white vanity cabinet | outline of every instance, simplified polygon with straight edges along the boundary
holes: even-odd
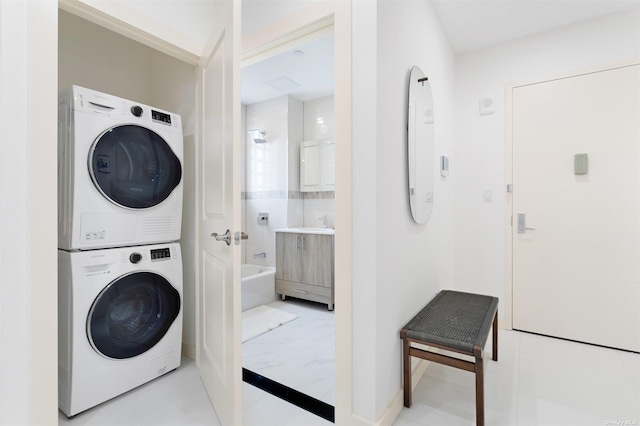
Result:
[[[276,231],[276,293],[280,294],[283,300],[288,296],[304,299],[327,304],[329,310],[333,310],[334,296],[334,235],[324,232],[315,233],[311,231],[299,232],[292,230]]]
[[[325,139],[321,140],[305,141],[300,143],[300,182],[301,192],[327,191],[331,191],[335,190],[335,144],[333,139]]]

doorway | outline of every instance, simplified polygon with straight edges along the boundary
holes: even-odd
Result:
[[[241,72],[243,153],[244,179],[242,183],[242,228],[250,237],[243,244],[242,262],[244,271],[242,297],[243,323],[243,378],[249,383],[269,386],[269,393],[288,395],[285,399],[333,422],[335,397],[335,321],[332,303],[322,303],[300,291],[300,298],[277,293],[275,287],[284,254],[276,248],[277,233],[287,234],[292,229],[314,229],[332,244],[335,220],[335,193],[332,187],[316,188],[312,191],[304,191],[301,169],[301,146],[312,141],[335,147],[334,40],[332,32],[324,29],[305,36],[303,41],[291,44],[286,48],[262,55],[260,60],[244,62]],[[260,315],[282,316],[282,323],[266,326],[260,330],[255,329],[256,322],[263,325]],[[331,156],[326,153],[318,169],[335,170]]]
[[[638,171],[640,128],[638,120],[640,113],[640,66],[635,64],[515,87],[511,88],[513,195],[510,212],[513,221],[511,237],[513,329],[632,351],[640,352],[640,287],[638,283],[638,260],[640,256],[640,181]]]

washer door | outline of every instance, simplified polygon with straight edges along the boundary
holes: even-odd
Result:
[[[111,128],[99,136],[94,143],[89,155],[89,172],[96,187],[108,200],[120,206],[135,209],[144,209],[158,205],[167,198],[180,182],[182,173],[180,161],[166,141],[155,132],[145,127],[134,125],[122,125]]]
[[[89,312],[87,320],[87,332],[90,343],[97,352],[106,357],[114,359],[124,359],[134,357],[147,351],[162,339],[180,312],[180,294],[164,277],[152,272],[136,272],[118,278],[109,284],[96,298]]]

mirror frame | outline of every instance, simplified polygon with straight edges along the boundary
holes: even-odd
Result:
[[[433,210],[435,175],[435,148],[433,102],[431,86],[428,79],[419,67],[415,66],[411,69],[409,80],[407,117],[407,151],[408,173],[408,185],[411,215],[416,224],[426,224],[430,219]]]

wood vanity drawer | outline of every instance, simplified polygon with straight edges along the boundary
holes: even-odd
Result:
[[[276,279],[275,285],[276,289],[276,293],[284,295],[309,300],[324,303],[332,303],[332,288],[318,286],[308,285],[290,281]]]

